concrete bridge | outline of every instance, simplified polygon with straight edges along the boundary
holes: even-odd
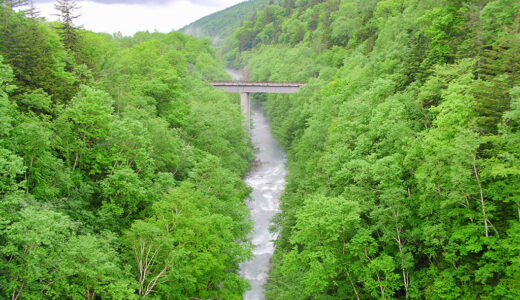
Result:
[[[247,124],[249,125],[250,117],[250,98],[249,93],[293,93],[298,91],[300,87],[306,85],[303,83],[288,83],[266,82],[259,82],[237,81],[229,81],[225,82],[209,82],[217,89],[222,89],[228,92],[237,92],[241,94],[241,106],[243,114],[247,120]]]

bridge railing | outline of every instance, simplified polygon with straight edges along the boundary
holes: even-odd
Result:
[[[306,85],[306,83],[296,82],[259,82],[243,81],[237,80],[235,81],[214,81],[210,82],[210,84],[215,85],[255,85],[260,86],[258,85],[265,86],[301,86]]]

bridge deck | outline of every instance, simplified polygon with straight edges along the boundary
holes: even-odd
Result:
[[[209,83],[218,89],[223,89],[229,92],[253,93],[257,92],[262,93],[293,93],[299,90],[300,87],[305,85],[305,83],[281,82],[260,82],[238,81],[223,81],[221,82],[211,82]]]
[[[239,85],[252,86],[302,86],[306,84],[304,83],[292,82],[261,82],[241,81],[213,81],[215,82],[210,82],[210,84],[215,85],[224,85],[235,86]]]

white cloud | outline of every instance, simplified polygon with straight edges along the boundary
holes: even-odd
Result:
[[[78,2],[80,8],[78,12],[82,15],[75,21],[75,25],[81,25],[86,29],[98,32],[103,32],[112,33],[120,31],[125,35],[131,35],[138,31],[150,31],[169,32],[180,28],[202,17],[223,9],[243,1],[244,0],[221,0],[217,1],[199,0],[176,0],[172,1],[164,0],[158,0],[146,1],[138,0],[124,1],[120,0],[112,1],[97,0],[96,2],[92,1],[84,1]],[[45,1],[34,1],[37,8],[42,16],[49,20],[57,20],[56,13],[53,2],[49,2]],[[112,2],[112,4],[100,3],[101,2]],[[124,4],[121,2],[128,2]]]
[[[163,5],[169,3],[184,1],[189,2],[195,4],[207,6],[220,6],[221,4],[230,1],[222,0],[76,0],[76,2],[80,2],[87,1],[106,4],[128,4],[133,5],[131,4],[152,5]],[[33,0],[33,3],[44,3],[55,2],[55,0]]]

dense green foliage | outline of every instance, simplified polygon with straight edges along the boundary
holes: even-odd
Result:
[[[270,299],[355,299],[384,298],[471,299],[520,299],[520,27],[520,2],[514,0],[444,1],[392,0],[286,0],[265,8],[236,31],[228,46],[228,57],[235,64],[246,63],[252,80],[303,81],[308,83],[299,94],[258,97],[271,117],[275,133],[288,152],[290,175],[276,222],[280,229],[267,292]]]
[[[367,299],[374,298],[457,299],[520,299],[520,23],[520,3],[516,0],[282,0],[253,11],[268,1],[251,1],[199,21],[206,36],[223,38],[235,31],[225,45],[225,55],[232,65],[247,65],[252,80],[303,81],[308,83],[298,95],[257,96],[272,119],[275,134],[288,152],[290,173],[276,224],[280,232],[266,293],[270,299]],[[252,158],[249,140],[243,129],[237,98],[214,90],[206,80],[228,78],[208,42],[178,34],[138,33],[132,37],[114,37],[43,22],[10,10],[23,1],[0,1],[0,104],[0,297],[15,299],[140,299],[240,299],[248,283],[237,275],[238,264],[251,255],[248,213],[243,201],[250,191],[241,179]]]
[[[228,78],[221,63],[206,42],[177,33],[164,34],[141,32],[130,38],[118,38],[69,28],[76,39],[69,39],[62,25],[45,23],[14,12],[4,5],[0,5],[0,297],[4,299],[178,299],[203,298],[240,299],[248,283],[237,275],[238,264],[252,253],[248,236],[251,226],[244,201],[250,190],[241,179],[252,158],[249,139],[243,127],[237,98],[215,90],[206,80]]]
[[[248,0],[202,18],[180,29],[180,32],[200,38],[209,38],[213,41],[214,45],[219,47],[223,45],[235,31],[237,29],[241,26],[242,22],[247,20],[254,16],[257,10],[271,3],[278,2],[280,1],[268,0]]]

